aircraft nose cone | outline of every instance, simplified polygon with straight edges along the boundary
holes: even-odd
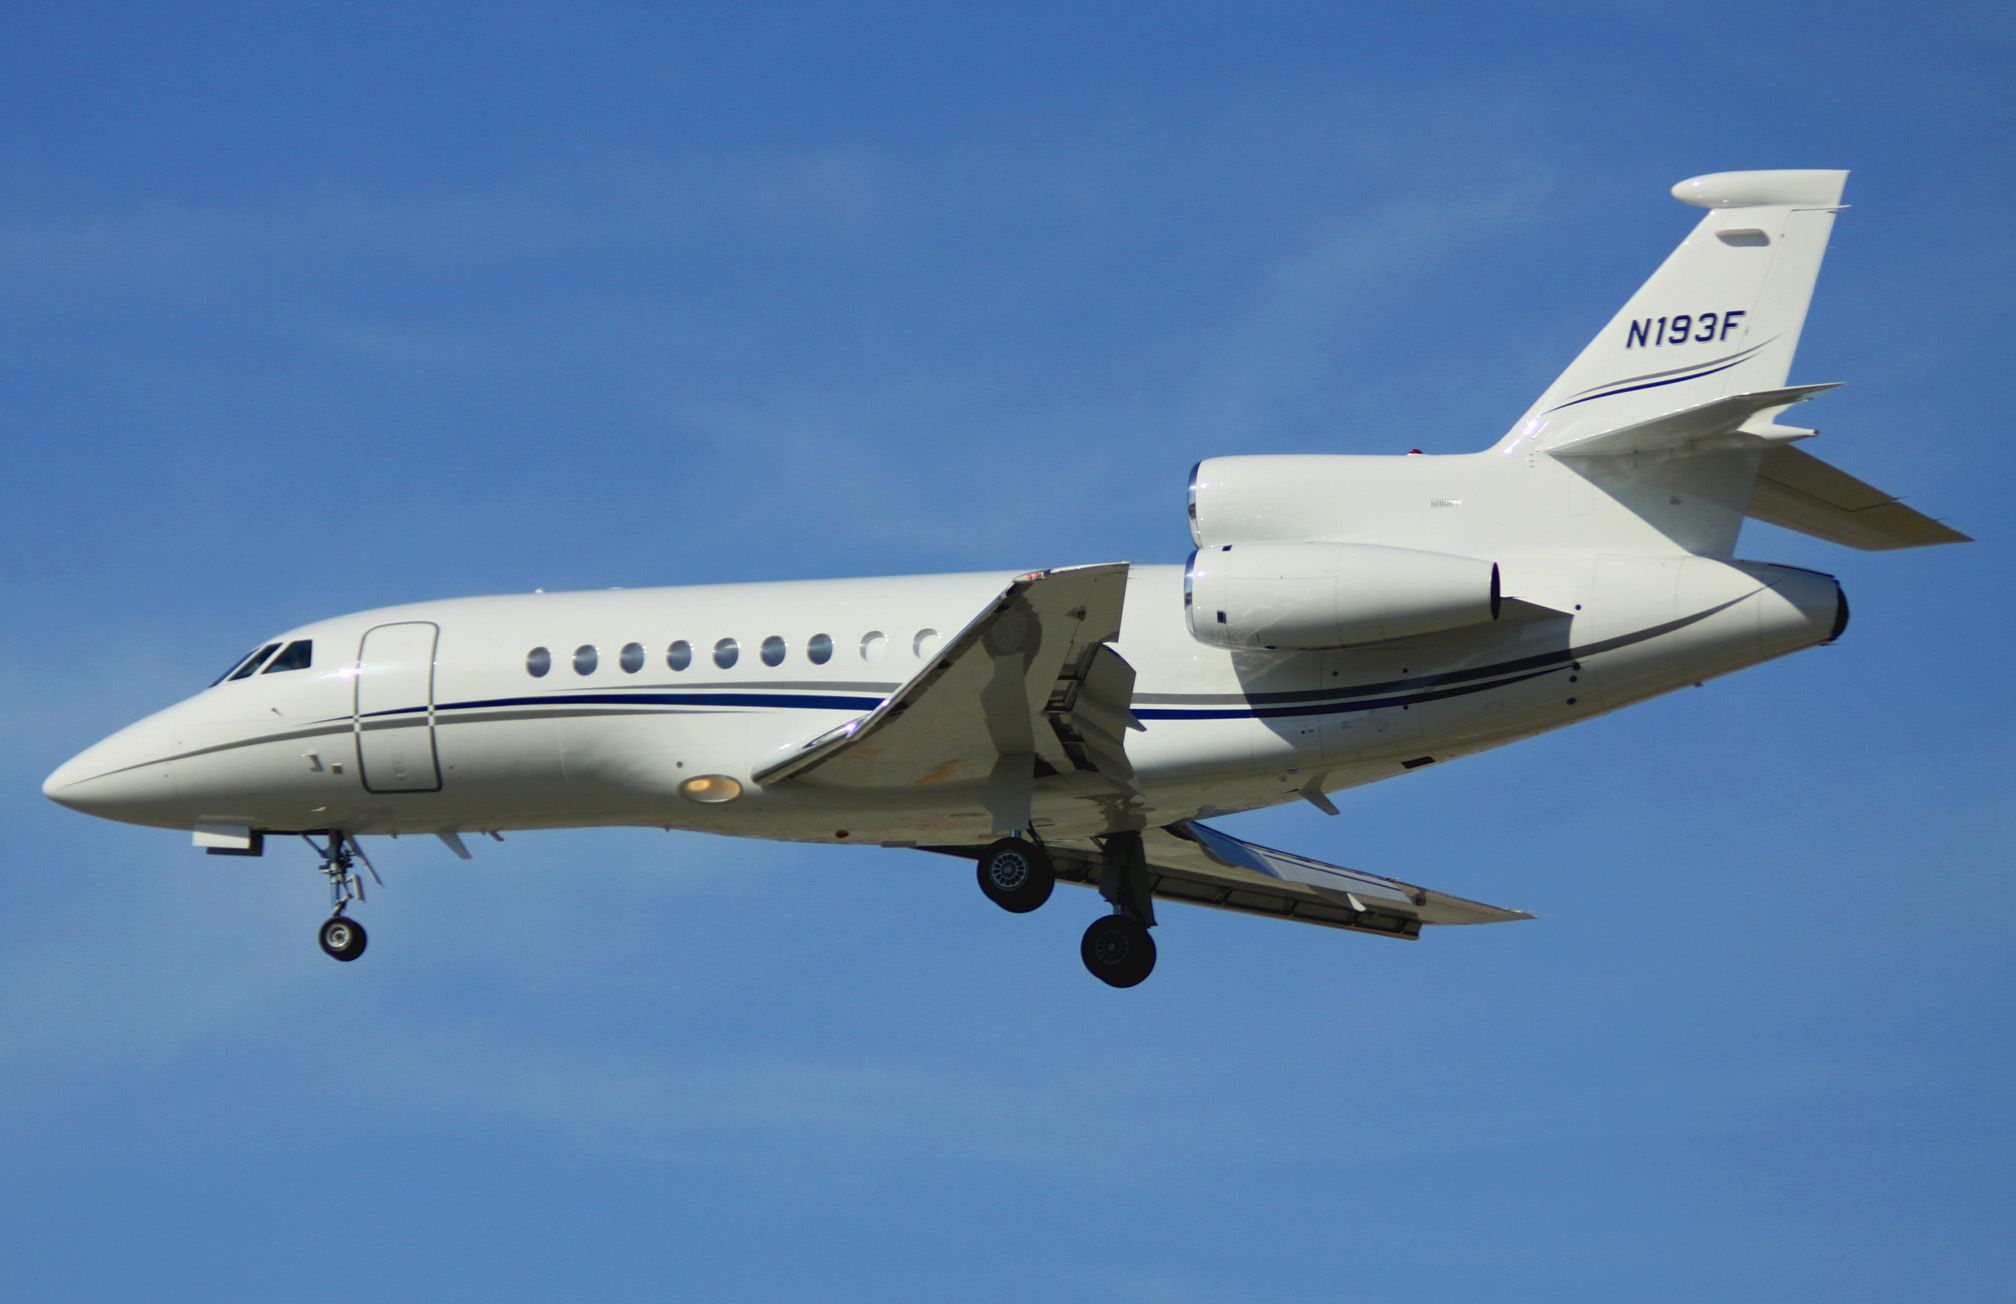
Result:
[[[172,802],[168,764],[139,755],[122,734],[116,734],[78,754],[49,774],[42,786],[44,796],[65,807],[102,818],[148,823],[148,816]]]
[[[76,773],[76,764],[74,759],[60,766],[45,779],[42,785],[42,792],[45,797],[60,804],[69,805],[63,794],[66,789],[74,785],[81,776]]]
[[[94,746],[72,758],[48,775],[41,786],[44,796],[57,803],[75,809],[84,809],[84,788],[103,772],[103,767],[97,764],[94,755],[99,749]]]

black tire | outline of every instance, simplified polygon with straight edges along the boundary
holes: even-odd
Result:
[[[368,939],[362,925],[344,916],[333,916],[322,924],[318,933],[318,940],[323,951],[337,961],[352,962],[364,953]]]
[[[1038,844],[1021,838],[1004,838],[988,846],[978,859],[977,880],[981,890],[995,904],[1012,913],[1026,913],[1041,907],[1051,896],[1056,881],[1054,866],[1047,852]]]
[[[1081,956],[1089,972],[1109,985],[1118,988],[1132,987],[1147,979],[1156,962],[1156,947],[1148,929],[1137,921],[1123,915],[1109,915],[1095,920],[1087,929],[1081,943]]]

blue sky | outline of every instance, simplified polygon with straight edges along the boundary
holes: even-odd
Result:
[[[0,26],[0,349],[11,473],[0,481],[5,915],[0,924],[0,1224],[9,1291],[25,1297],[439,1298],[1784,1299],[2007,1298],[2016,1125],[2007,519],[2016,30],[2006,7],[1687,5],[1518,7],[1021,7],[991,15],[918,8],[356,8],[10,6]],[[304,854],[204,859],[176,835],[87,821],[40,798],[41,776],[89,741],[201,685],[260,636],[317,615],[453,593],[1181,559],[1186,467],[1219,452],[1469,450],[1493,441],[1688,227],[1667,186],[1703,171],[1776,165],[1855,169],[1793,380],[1852,382],[1810,408],[1824,455],[1981,537],[1966,549],[1855,554],[1756,526],[1745,553],[1841,574],[1856,614],[1843,642],[1520,746],[1344,796],[1339,819],[1300,806],[1226,822],[1243,835],[1542,914],[1541,922],[1397,944],[1172,907],[1154,980],[1123,994],[1083,974],[1074,947],[1095,902],[1070,890],[1029,918],[1001,915],[957,863],[881,849],[784,847],[642,831],[520,835],[462,865],[433,843],[383,844],[368,959],[338,968],[312,942],[323,894]]]

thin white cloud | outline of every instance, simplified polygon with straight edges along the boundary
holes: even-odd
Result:
[[[1319,387],[1340,429],[1361,426],[1368,417],[1412,414],[1416,397],[1429,382],[1427,368],[1401,375],[1366,366],[1367,357],[1384,354],[1397,316],[1402,329],[1418,333],[1426,320],[1453,307],[1446,284],[1437,287],[1440,303],[1409,293],[1428,270],[1442,279],[1466,246],[1495,242],[1541,221],[1546,186],[1522,171],[1517,181],[1478,187],[1484,197],[1458,195],[1397,198],[1337,219],[1327,231],[1264,271],[1252,306],[1209,351],[1184,396],[1184,424],[1189,429],[1239,432],[1264,438],[1280,422],[1278,409],[1290,397]],[[1335,378],[1350,376],[1349,387],[1336,388]]]

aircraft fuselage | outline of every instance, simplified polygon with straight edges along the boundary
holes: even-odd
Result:
[[[985,841],[990,820],[972,783],[923,784],[898,793],[796,782],[767,791],[751,774],[804,741],[874,710],[1014,577],[1012,572],[536,594],[457,599],[374,610],[304,625],[271,642],[312,641],[312,665],[231,678],[114,734],[51,774],[44,791],[66,805],[129,822],[188,829],[207,824],[273,831],[342,829],[351,834],[464,832],[600,825],[658,826],[764,838],[933,845]],[[1127,741],[1138,792],[1117,816],[1119,826],[1149,827],[1333,792],[1532,735],[1831,638],[1846,612],[1833,579],[1804,570],[1669,555],[1506,561],[1508,605],[1500,620],[1475,628],[1329,652],[1226,651],[1197,642],[1185,623],[1182,567],[1133,567],[1117,650],[1137,673],[1132,705],[1143,729]],[[1057,776],[1036,786],[1033,831],[1049,837],[1108,833],[1117,822],[1112,793]],[[681,786],[700,775],[733,778],[741,795],[718,804],[688,799]]]

